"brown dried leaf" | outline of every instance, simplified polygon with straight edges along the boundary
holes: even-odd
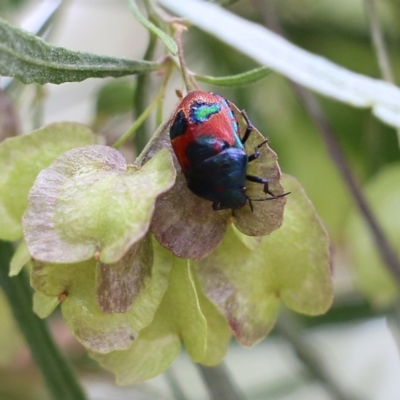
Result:
[[[211,253],[218,245],[222,241],[226,228],[226,222],[222,219],[218,213],[212,210],[210,202],[205,201],[191,193],[187,187],[184,175],[181,172],[177,177],[175,184],[172,189],[162,195],[157,199],[155,212],[152,220],[151,229],[158,241],[179,257],[199,259],[204,257]]]
[[[286,201],[286,196],[281,198],[262,201],[252,201],[254,212],[252,212],[249,205],[235,211],[233,220],[236,227],[244,234],[250,236],[265,236],[282,226],[284,208]],[[270,148],[267,142],[260,149],[260,157],[249,163],[247,173],[249,175],[256,176],[268,179],[269,183],[269,190],[275,195],[282,195],[284,190],[280,182],[281,174],[276,153]],[[263,192],[263,184],[246,181],[247,195],[252,199],[261,199],[270,198],[271,196]],[[255,127],[246,143],[246,150],[249,155],[253,154],[257,146],[266,139]],[[241,126],[241,132],[244,132],[245,128],[244,122],[240,112],[236,106],[230,103]]]
[[[117,262],[112,264],[107,264],[100,262],[97,267],[97,275],[96,279],[97,291],[97,300],[102,311],[106,313],[120,313],[127,312],[145,285],[145,279],[151,275],[151,267],[153,263],[153,251],[150,237],[147,235],[144,239],[134,244],[123,258]]]

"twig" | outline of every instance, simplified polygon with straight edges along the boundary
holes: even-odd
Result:
[[[132,125],[113,145],[114,148],[118,148],[122,146],[125,142],[135,134],[137,130],[144,122],[146,120],[157,103],[158,98],[156,96],[153,100],[136,120]]]
[[[388,82],[393,83],[395,82],[390,63],[381,28],[379,21],[378,13],[377,13],[375,0],[364,0],[366,12],[368,18],[371,31],[372,42],[376,53],[379,66],[383,79]]]
[[[180,384],[173,371],[172,367],[165,372],[166,379],[173,394],[174,398],[174,400],[188,400],[184,393]]]
[[[282,310],[279,317],[275,328],[278,333],[292,344],[296,352],[299,359],[306,365],[308,369],[318,380],[322,382],[329,391],[338,400],[356,400],[355,395],[350,395],[344,392],[340,386],[334,382],[326,370],[323,364],[312,346],[304,337],[301,325],[295,316],[286,310]]]
[[[318,128],[319,132],[325,143],[328,152],[342,176],[345,183],[357,206],[368,226],[381,257],[387,268],[400,285],[400,264],[395,252],[394,252],[361,191],[357,182],[335,136],[334,132],[330,126],[321,108],[312,93],[295,83],[291,82],[292,87],[302,102],[307,112]],[[265,2],[260,0],[254,0],[261,12],[267,16],[265,19],[270,28],[283,36],[281,27],[274,15],[269,2]]]
[[[140,116],[145,110],[149,91],[148,88],[150,84],[150,74],[140,74],[137,78],[137,84],[134,92],[133,105],[133,110],[136,117]],[[148,139],[146,133],[146,122],[141,126],[139,127],[136,134],[133,139],[136,149],[136,154],[139,154],[145,146]],[[157,41],[157,37],[149,31],[150,36],[148,45],[144,56],[144,60],[149,61],[153,59],[154,54],[156,47]]]
[[[395,80],[390,63],[388,54],[384,39],[382,30],[379,21],[375,0],[364,0],[367,17],[368,18],[371,32],[372,41],[376,55],[382,78],[386,81],[390,83],[395,84]],[[399,144],[400,146],[400,129],[397,129],[397,135]]]
[[[179,61],[181,69],[182,76],[185,86],[186,91],[189,92],[193,90],[194,90],[194,85],[193,85],[188,73],[185,60],[184,58],[183,51],[182,35],[183,31],[187,30],[187,28],[181,24],[176,24],[176,31],[175,36],[178,47],[178,53]]]
[[[235,386],[228,374],[227,370],[223,364],[215,367],[206,367],[199,364],[198,365],[199,370],[205,382],[210,395],[212,400],[244,400],[243,396],[238,390]]]

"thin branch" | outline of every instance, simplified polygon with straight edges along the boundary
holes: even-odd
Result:
[[[357,398],[353,395],[346,393],[342,389],[332,378],[326,370],[324,364],[319,357],[312,345],[304,336],[302,326],[299,322],[296,316],[295,316],[286,310],[282,310],[278,319],[275,329],[278,333],[292,344],[296,352],[298,357],[307,367],[314,377],[321,381],[333,396],[338,400],[356,400]]]
[[[178,53],[179,61],[181,69],[182,76],[185,86],[186,91],[189,92],[195,89],[194,88],[194,87],[191,80],[189,75],[188,72],[183,52],[182,33],[187,30],[187,28],[181,24],[176,24],[176,31],[175,36],[178,47]]]
[[[375,0],[364,0],[365,7],[366,13],[368,18],[371,31],[372,42],[376,53],[378,62],[382,77],[386,81],[394,84],[395,82],[388,55],[387,50],[383,36],[383,33],[380,24]]]
[[[337,140],[334,131],[330,126],[319,104],[312,93],[296,83],[291,82],[293,89],[298,96],[309,115],[317,127],[321,136],[324,141],[328,152],[342,176],[359,210],[367,224],[374,240],[378,251],[388,270],[400,285],[400,264],[396,254],[392,248],[376,219],[365,198]],[[273,30],[283,36],[281,27],[275,16],[269,1],[254,0],[265,19],[266,23]]]
[[[120,147],[129,139],[135,134],[137,130],[144,122],[148,117],[150,114],[152,110],[156,105],[158,100],[158,99],[157,95],[153,100],[142,113],[135,121],[132,125],[113,145],[114,148],[118,148]]]
[[[215,367],[208,367],[198,364],[199,370],[206,385],[212,400],[244,400],[243,395],[239,391],[236,386],[232,381],[224,364],[221,364]]]
[[[137,78],[137,84],[134,92],[133,105],[133,109],[135,117],[140,116],[145,111],[148,97],[150,82],[150,74],[140,74]],[[141,126],[139,127],[136,134],[133,139],[136,149],[136,154],[139,154],[145,146],[148,140],[147,134],[147,126],[146,122]],[[157,37],[149,31],[149,42],[144,56],[144,60],[149,61],[153,60],[157,42]]]
[[[375,0],[364,0],[365,8],[370,27],[371,33],[372,41],[376,55],[382,78],[386,81],[395,85],[395,81],[388,54],[384,39],[383,34],[380,23]],[[400,129],[397,129],[397,135],[399,144],[400,146]]]
[[[178,379],[176,377],[173,371],[172,367],[165,372],[166,379],[173,394],[174,398],[174,400],[188,400],[188,399],[185,395],[183,390]]]
[[[389,243],[384,233],[367,202],[342,151],[333,131],[314,96],[305,89],[297,85],[293,84],[296,93],[302,101],[304,106],[317,126],[324,141],[327,149],[337,168],[341,174],[357,206],[368,226],[381,257],[388,269],[400,285],[400,265],[396,254]]]

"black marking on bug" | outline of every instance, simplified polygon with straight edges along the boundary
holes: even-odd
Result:
[[[216,138],[212,134],[208,135],[205,135],[198,138],[187,146],[186,155],[189,160],[191,160],[192,166],[193,167],[200,164],[209,158],[217,155],[231,146],[218,138]]]
[[[170,131],[170,136],[171,140],[175,139],[177,137],[184,135],[188,127],[188,121],[183,110],[180,110],[176,115],[176,116],[171,126]]]

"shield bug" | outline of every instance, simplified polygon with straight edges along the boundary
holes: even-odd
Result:
[[[247,174],[248,163],[256,159],[261,155],[259,150],[267,141],[266,139],[256,147],[253,154],[248,155],[244,146],[254,128],[247,115],[244,111],[241,112],[247,126],[242,138],[238,121],[229,101],[216,93],[201,91],[192,91],[182,99],[171,119],[170,130],[170,138],[172,146],[182,170],[186,178],[188,188],[196,195],[212,202],[213,210],[231,209],[235,210],[241,208],[248,202],[252,210],[252,201],[261,201],[279,198],[288,194],[274,195],[269,189],[267,179]],[[247,196],[245,184],[246,180],[262,184],[264,193],[268,194],[272,197],[254,199]]]

